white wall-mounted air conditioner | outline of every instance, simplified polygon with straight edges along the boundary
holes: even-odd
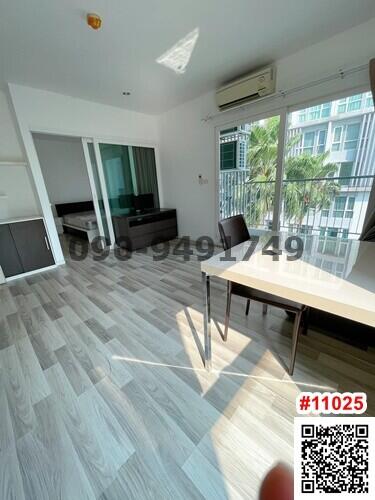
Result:
[[[216,97],[217,104],[220,110],[224,110],[244,104],[272,94],[275,92],[276,84],[276,71],[273,65],[238,79],[224,86],[217,90]]]

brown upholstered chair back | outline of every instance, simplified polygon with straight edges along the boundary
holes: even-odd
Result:
[[[221,239],[224,250],[231,248],[241,243],[250,239],[250,235],[245,222],[244,216],[241,214],[221,220],[218,224]]]

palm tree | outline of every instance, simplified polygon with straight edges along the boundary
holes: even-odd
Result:
[[[336,172],[337,165],[327,162],[328,153],[313,156],[305,153],[295,157],[290,155],[291,149],[301,140],[301,134],[288,139],[285,148],[286,156],[284,177],[285,181],[283,188],[283,209],[284,215],[288,221],[296,222],[300,225],[310,209],[320,210],[329,207],[333,198],[340,190],[340,185],[328,178]],[[250,225],[259,225],[273,209],[276,174],[279,125],[279,117],[273,117],[253,125],[250,132],[247,160],[250,170],[248,182],[248,209],[247,218]],[[314,179],[325,179],[319,181]]]

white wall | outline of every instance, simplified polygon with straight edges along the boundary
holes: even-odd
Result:
[[[76,138],[42,134],[33,134],[35,145],[42,170],[49,197],[50,203],[54,204],[73,202],[92,200],[92,195],[81,140]]]
[[[216,186],[217,178],[217,156],[215,136],[220,126],[243,122],[262,113],[275,112],[283,108],[304,103],[308,101],[329,96],[352,89],[369,87],[368,73],[364,71],[299,92],[284,98],[271,99],[218,115],[213,91],[188,102],[160,116],[162,180],[165,206],[176,207],[178,212],[179,229],[180,235],[189,235],[194,238],[207,234],[217,240],[216,226],[217,222]],[[375,54],[375,19],[315,45],[277,62],[277,90],[287,90],[326,77],[342,69],[347,69],[367,63]],[[200,184],[198,180],[199,173],[208,180],[208,184]],[[208,115],[217,115],[207,122],[201,121]]]
[[[19,138],[16,129],[15,119],[11,109],[10,99],[7,93],[0,89],[0,160],[23,161],[24,157]]]
[[[32,186],[32,181],[28,172],[29,168],[27,165],[19,164],[0,164],[0,220],[28,216],[39,215],[41,211]]]
[[[97,103],[42,90],[11,84],[10,90],[17,117],[27,129],[36,132],[52,132],[56,134],[95,137],[111,140],[117,139],[121,140],[128,139],[133,144],[139,142],[153,144],[158,142],[158,122],[157,117]]]
[[[41,169],[31,132],[48,132],[63,135],[72,135],[89,137],[116,142],[125,141],[132,145],[143,144],[154,145],[158,143],[158,118],[152,116],[66,96],[42,90],[11,84],[9,88],[28,162],[30,165],[41,204],[55,259],[57,263],[63,263],[64,259],[55,226],[47,192],[44,183]]]
[[[0,220],[17,217],[32,215],[38,215],[41,211],[33,188],[30,169],[27,165],[23,165],[18,162],[25,162],[23,152],[18,135],[9,97],[6,92],[0,90]]]

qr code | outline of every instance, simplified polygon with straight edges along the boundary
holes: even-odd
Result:
[[[323,499],[334,498],[338,500],[349,499],[375,499],[375,466],[374,462],[375,446],[375,418],[365,417],[341,417],[330,418],[326,417],[306,418],[295,418],[295,499]]]

